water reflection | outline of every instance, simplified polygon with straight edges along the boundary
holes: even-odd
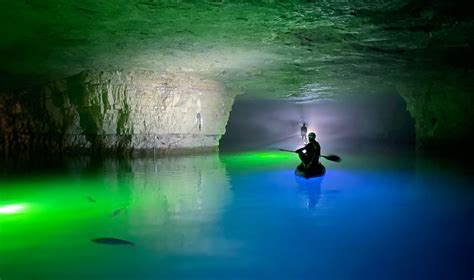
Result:
[[[306,197],[307,201],[306,205],[308,209],[315,209],[321,198],[321,185],[324,178],[324,176],[320,177],[313,178],[307,179],[296,176],[295,175],[295,180],[298,186],[298,190],[303,193]]]
[[[0,206],[6,206],[0,215],[0,276],[5,279],[220,279],[225,278],[250,279],[304,279],[315,275],[322,279],[381,279],[410,278],[416,269],[420,279],[436,279],[441,275],[448,279],[471,276],[473,212],[472,177],[464,178],[445,173],[417,170],[394,159],[377,156],[362,158],[345,160],[341,165],[327,163],[328,171],[324,177],[306,180],[293,175],[298,160],[292,155],[269,153],[255,153],[223,156],[211,155],[195,157],[145,158],[130,160],[113,159],[97,161],[86,158],[69,161],[67,170],[41,176],[24,176],[2,182],[0,189]],[[132,242],[135,246],[118,246],[90,242],[95,238],[115,238]]]
[[[172,157],[155,160],[151,158],[118,161],[114,160],[105,161],[103,167],[107,187],[111,190],[112,199],[116,201],[119,208],[121,203],[129,204],[125,222],[130,226],[130,234],[140,239],[145,240],[157,250],[178,253],[215,253],[210,245],[215,235],[215,223],[219,221],[222,208],[229,202],[229,192],[230,186],[223,166],[216,155],[195,157]],[[198,230],[193,226],[200,224]]]
[[[176,269],[162,260],[166,256],[223,256],[232,245],[220,234],[219,223],[224,209],[231,200],[229,181],[226,172],[217,155],[205,155],[197,157],[172,157],[155,160],[151,158],[93,160],[89,158],[78,158],[68,161],[67,173],[33,176],[10,181],[0,189],[0,205],[22,202],[33,205],[29,211],[4,218],[0,217],[0,255],[12,256],[0,261],[2,276],[12,279],[30,279],[39,275],[44,279],[60,279],[57,273],[67,275],[71,271],[82,271],[77,277],[94,279],[98,275],[127,275],[133,278],[158,272],[168,274]],[[93,243],[91,238],[120,238],[135,243],[135,248],[123,248],[112,253],[109,245]],[[23,270],[25,256],[39,268],[34,271]],[[37,255],[28,254],[33,247]]]

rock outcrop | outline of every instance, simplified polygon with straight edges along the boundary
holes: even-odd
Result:
[[[6,153],[46,151],[50,153],[103,151],[122,152],[153,151],[164,152],[190,149],[195,150],[216,150],[220,137],[224,134],[226,125],[234,98],[233,94],[215,82],[188,75],[172,73],[160,74],[149,71],[136,71],[132,72],[112,71],[107,72],[87,71],[72,77],[31,89],[0,95],[0,151]]]
[[[227,104],[227,95],[215,83],[175,75],[161,76],[152,74],[84,73],[72,78],[67,78],[87,70],[144,69],[158,73],[192,73],[192,77],[210,77],[221,85],[256,98],[315,101],[351,96],[357,99],[359,93],[390,94],[398,90],[408,103],[409,110],[416,121],[418,143],[426,149],[440,141],[465,141],[470,138],[472,110],[466,106],[472,103],[474,71],[474,20],[471,1],[425,0],[325,0],[317,1],[303,0],[281,1],[265,0],[159,1],[151,0],[105,1],[26,0],[0,2],[0,91],[6,92],[0,101],[2,113],[2,147],[40,147],[44,142],[58,150],[99,147],[117,150],[125,148],[136,149],[215,146],[223,130],[225,113],[215,115],[218,105],[202,103],[202,131],[191,132],[197,119],[198,92],[203,87],[210,99]],[[21,88],[50,82],[59,81],[33,91],[16,92]],[[220,124],[208,123],[211,117]]]
[[[449,153],[453,151],[452,147],[457,145],[464,150],[474,151],[470,144],[471,140],[474,135],[474,112],[472,109],[474,105],[473,86],[468,82],[463,83],[455,81],[464,81],[461,77],[456,78],[453,82],[452,78],[442,77],[444,78],[433,78],[430,83],[415,84],[399,86],[398,90],[400,94],[405,100],[407,104],[407,109],[415,120],[415,125],[416,139],[419,150],[424,151],[438,153]]]

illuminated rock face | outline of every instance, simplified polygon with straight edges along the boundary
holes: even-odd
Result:
[[[427,0],[326,0],[322,1],[296,0],[289,1],[255,0],[163,1],[151,0],[104,1],[26,0],[24,1],[0,1],[0,91],[12,92],[27,86],[61,80],[91,69],[111,70],[118,69],[146,69],[157,73],[185,71],[199,77],[211,77],[222,85],[252,96],[266,99],[319,100],[351,96],[357,99],[359,93],[386,94],[399,89],[416,121],[418,141],[426,143],[455,135],[462,141],[473,127],[468,121],[472,115],[464,107],[469,101],[474,88],[474,21],[471,1]],[[147,99],[154,85],[164,80],[151,78],[146,84],[122,75],[88,73],[49,86],[58,96],[49,93],[43,88],[41,96],[50,96],[55,102],[29,97],[16,106],[16,97],[6,97],[8,104],[0,103],[1,110],[18,112],[2,121],[10,144],[14,126],[22,144],[32,128],[52,141],[59,141],[68,147],[87,147],[91,146],[147,148],[153,146],[192,146],[198,140],[205,146],[222,132],[219,127],[208,127],[210,115],[202,114],[203,132],[196,134],[199,139],[177,137],[188,132],[196,110],[190,114],[196,104],[179,106],[185,113],[172,114],[168,109],[162,112],[159,105],[146,111],[181,120],[179,125],[167,120],[157,120],[133,108],[138,103],[155,104]],[[25,123],[21,109],[35,115],[35,122]],[[43,134],[51,131],[80,136],[70,137]],[[193,80],[193,85],[204,85],[205,81]],[[175,85],[186,86],[175,76]],[[131,96],[130,91],[139,91],[140,97]],[[440,78],[434,88],[431,82]],[[153,138],[158,135],[164,144]],[[15,119],[23,120],[13,126]],[[102,100],[104,90],[108,98]],[[42,103],[43,108],[32,108]],[[130,104],[121,109],[119,104]],[[179,116],[189,113],[184,120]]]
[[[1,94],[0,121],[1,149],[6,152],[46,150],[50,152],[113,151],[122,152],[151,150],[161,152],[187,149],[196,150],[217,150],[219,138],[225,133],[225,128],[234,98],[231,93],[214,82],[189,75],[172,73],[160,74],[148,71],[123,72],[119,71],[103,72],[86,71],[70,78],[14,94]]]

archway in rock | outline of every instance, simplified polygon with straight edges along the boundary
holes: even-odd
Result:
[[[413,148],[415,139],[415,122],[407,110],[407,105],[403,98],[396,93],[379,95],[369,94],[359,94],[338,99],[307,102],[284,100],[273,100],[251,99],[244,96],[237,97],[230,115],[225,134],[220,141],[220,151],[276,148],[280,147],[293,148],[303,144],[300,134],[301,123],[307,123],[310,131],[315,131],[321,144],[328,149],[357,149],[377,146]]]

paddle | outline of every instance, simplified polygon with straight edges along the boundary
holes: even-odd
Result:
[[[324,158],[330,161],[339,162],[342,160],[339,156],[335,155],[320,155],[320,157]],[[294,153],[296,152],[292,150],[282,149],[277,149],[280,151],[290,152]]]

